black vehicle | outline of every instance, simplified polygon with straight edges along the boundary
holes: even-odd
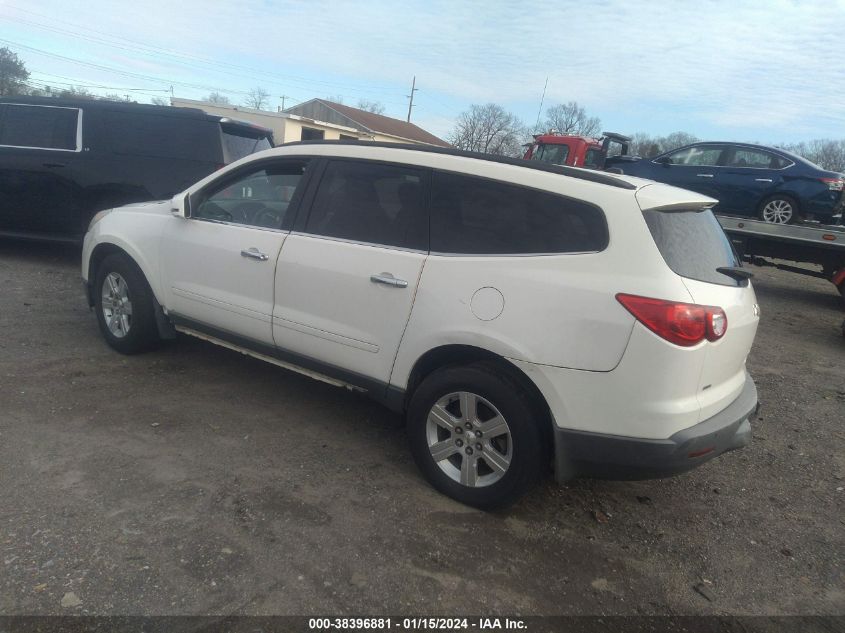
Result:
[[[0,235],[76,241],[82,238],[93,215],[100,210],[134,202],[168,198],[224,165],[250,154],[273,146],[272,131],[252,124],[211,115],[197,109],[90,100],[25,97],[0,98]]]
[[[715,212],[754,217],[769,223],[782,224],[793,223],[801,219],[814,220],[831,225],[841,218],[843,183],[843,174],[827,171],[805,159],[782,149],[749,144],[710,142],[702,142],[676,149],[651,159],[626,156],[609,157],[605,166],[629,175],[643,177],[699,192],[719,200]]]

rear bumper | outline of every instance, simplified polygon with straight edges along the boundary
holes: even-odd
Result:
[[[739,396],[721,412],[702,422],[677,432],[668,438],[659,440],[628,437],[555,428],[555,464],[557,479],[564,480],[577,476],[617,479],[643,479],[664,477],[692,469],[723,453],[743,447],[750,443],[751,435],[750,419],[759,408],[756,386],[748,375],[745,384]]]

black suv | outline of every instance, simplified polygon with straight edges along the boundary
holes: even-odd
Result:
[[[90,100],[25,97],[0,98],[0,235],[77,241],[82,238],[92,217],[97,211],[129,203],[168,198],[224,165],[257,151],[273,147],[272,132],[266,128],[209,114],[197,109]]]

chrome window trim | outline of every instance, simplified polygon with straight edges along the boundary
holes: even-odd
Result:
[[[594,250],[589,251],[559,252],[548,252],[536,253],[532,252],[526,253],[486,253],[478,254],[464,253],[430,252],[429,254],[433,256],[466,258],[470,257],[485,258],[500,258],[515,257],[519,258],[534,257],[544,257],[561,256],[582,255],[599,254],[605,251]]]
[[[80,107],[60,106],[37,104],[31,104],[6,102],[1,105],[8,105],[28,107],[37,107],[76,110],[77,114],[76,149],[53,148],[47,147],[11,145],[0,144],[0,147],[6,148],[35,150],[80,153],[82,150],[82,129],[83,109]]]
[[[753,151],[759,151],[771,154],[789,163],[783,167],[779,168],[755,167],[747,166],[715,165],[690,165],[686,164],[670,163],[670,165],[680,167],[694,167],[717,168],[746,169],[751,169],[771,171],[782,171],[795,165],[796,163],[787,157],[775,153],[769,150],[762,150],[758,148],[740,145],[714,143],[711,145],[722,145],[725,147],[733,147]],[[656,157],[650,161],[654,164],[661,164],[654,159],[668,155],[668,152]]]
[[[368,242],[346,238],[335,237],[305,232],[306,231],[291,231],[291,235],[301,236],[306,237],[323,240],[363,246],[367,246],[404,252],[428,255],[429,251],[421,249],[417,249],[392,245],[387,245],[379,243]]]
[[[259,230],[278,233],[290,233],[289,230],[279,228],[265,227],[255,225],[245,224],[207,218],[192,216],[184,219],[222,225]]]

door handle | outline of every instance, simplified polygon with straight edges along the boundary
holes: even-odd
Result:
[[[698,177],[713,178],[714,176],[713,174],[701,173],[696,175]]]
[[[259,261],[266,261],[269,259],[269,255],[261,252],[255,247],[250,248],[245,250],[241,250],[241,256],[258,260]]]
[[[383,273],[371,275],[369,280],[372,282],[386,285],[391,287],[402,288],[406,288],[408,285],[408,281],[396,278],[390,273]]]
[[[766,182],[770,183],[774,181],[772,179],[764,178],[758,178],[754,180],[757,182]]]

